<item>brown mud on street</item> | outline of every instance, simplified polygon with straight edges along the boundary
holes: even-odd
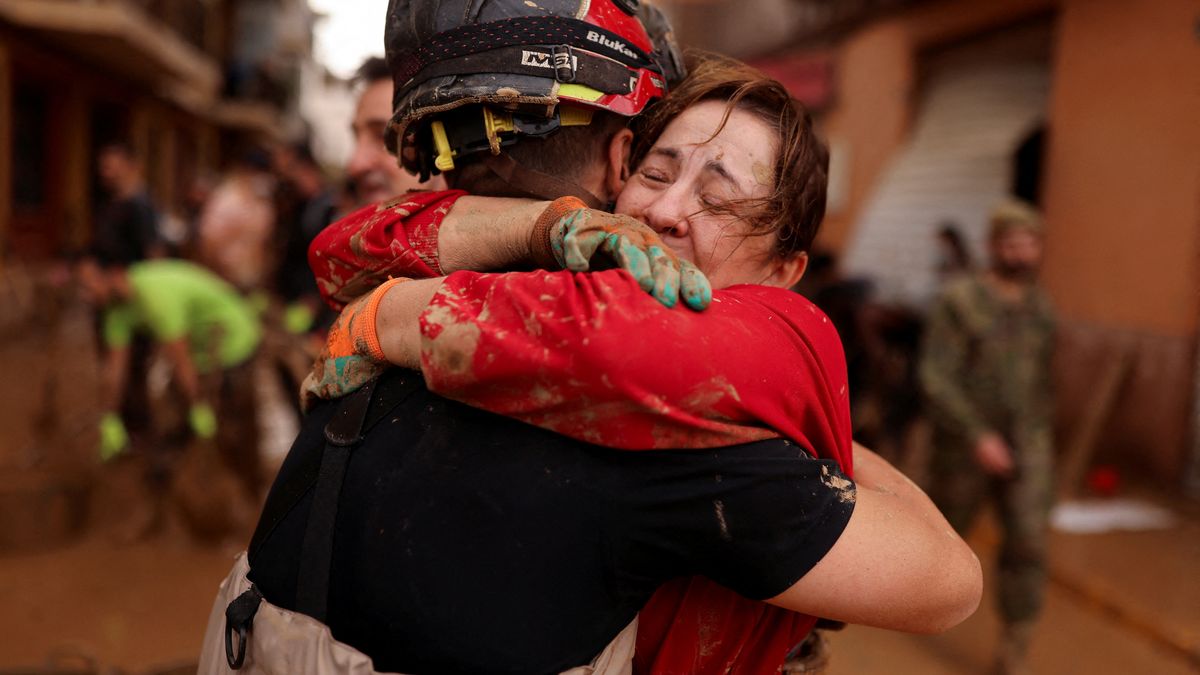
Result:
[[[90,663],[96,672],[146,675],[195,663],[212,602],[238,551],[245,547],[250,532],[225,530],[205,544],[189,528],[178,499],[152,496],[145,480],[147,447],[104,465],[97,460],[95,427],[99,414],[98,372],[91,313],[86,306],[70,302],[49,326],[0,333],[0,368],[17,375],[0,381],[0,513],[0,673],[37,671],[55,659],[65,668],[78,669]],[[279,391],[276,377],[260,377],[266,461],[272,473],[295,433],[295,423],[285,398],[296,393]]]
[[[167,532],[152,540],[123,546],[97,535],[71,546],[41,553],[0,556],[0,672],[18,667],[44,666],[54,654],[78,654],[91,658],[100,669],[115,668],[128,673],[144,673],[196,661],[208,615],[219,584],[233,563],[234,548],[199,547],[181,533]]]
[[[1200,673],[1195,661],[1092,600],[1061,584],[1063,574],[1094,586],[1107,577],[1103,567],[1120,562],[1113,552],[1119,545],[1146,533],[1117,533],[1082,538],[1056,533],[1052,537],[1051,574],[1043,615],[1032,641],[1029,664],[1032,674],[1059,674],[1120,675],[1150,673],[1157,675],[1184,675]],[[831,652],[829,675],[858,675],[880,673],[895,675],[974,675],[991,672],[1000,629],[995,600],[995,559],[1000,533],[991,517],[985,519],[967,540],[983,562],[986,588],[981,607],[968,621],[939,636],[923,636],[857,626],[830,634]],[[1154,559],[1143,586],[1157,580],[1157,599],[1177,594],[1192,598],[1197,591],[1194,568],[1183,569],[1180,547],[1191,546],[1181,539],[1195,535],[1195,525],[1176,532],[1173,555],[1146,556],[1141,548],[1134,549],[1144,562]],[[1091,568],[1100,568],[1099,573],[1085,574],[1066,559],[1074,547]],[[1129,573],[1114,569],[1112,579],[1129,580]],[[1177,617],[1168,615],[1160,623],[1170,626]],[[1106,601],[1120,603],[1124,598],[1111,596]],[[1163,540],[1171,535],[1165,531],[1155,536]]]

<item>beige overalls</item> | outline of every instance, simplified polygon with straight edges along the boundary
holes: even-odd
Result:
[[[328,627],[306,615],[280,608],[263,600],[254,617],[252,631],[248,639],[244,664],[238,671],[231,670],[227,662],[225,648],[225,609],[232,601],[251,587],[247,576],[249,569],[245,554],[238,556],[230,573],[222,583],[210,614],[199,662],[198,675],[375,675],[371,658],[348,645],[334,639]],[[631,675],[638,622],[635,618],[590,664],[565,671],[562,675]]]

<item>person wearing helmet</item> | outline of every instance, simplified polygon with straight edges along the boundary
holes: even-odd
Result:
[[[408,668],[419,671],[476,670],[511,672],[549,672],[582,662],[602,646],[597,634],[616,634],[633,605],[672,568],[672,548],[691,561],[674,570],[678,574],[691,565],[752,597],[771,597],[760,585],[765,577],[805,575],[844,526],[851,485],[832,463],[815,463],[791,444],[753,444],[725,457],[726,449],[714,451],[712,458],[725,469],[717,473],[716,499],[700,499],[691,488],[672,496],[661,491],[665,471],[683,470],[691,477],[706,471],[696,464],[705,453],[642,454],[626,466],[619,453],[606,452],[452,404],[427,392],[420,379],[393,371],[364,390],[364,413],[368,428],[344,479],[347,485],[376,487],[349,491],[376,500],[365,513],[359,500],[335,501],[339,541],[363,541],[355,532],[377,532],[382,539],[390,527],[376,528],[379,513],[406,514],[400,536],[420,541],[420,563],[350,544],[334,553],[330,567],[318,567],[318,573],[330,576],[327,586],[317,588],[317,610],[305,611],[306,545],[295,546],[296,539],[308,540],[327,503],[319,477],[312,498],[293,491],[297,476],[325,474],[323,453],[312,445],[319,433],[303,434],[281,474],[251,549],[251,577],[269,599],[328,620],[334,635],[372,656],[375,669]],[[807,529],[810,535],[788,537],[790,570],[775,569],[780,559],[760,549],[769,533],[738,532],[743,539],[729,536],[728,522],[770,522],[740,497],[756,493],[755,503],[780,509],[778,500],[748,488],[767,474],[780,490],[807,484],[828,500],[781,509],[786,514],[821,514],[821,521],[835,526],[808,528],[784,515],[770,524],[794,535]],[[544,179],[504,168],[504,164],[464,162],[460,170],[475,166],[475,180],[531,196],[546,188]],[[646,501],[647,513],[665,514],[653,505],[667,498],[691,515],[679,520],[660,521],[657,529],[639,531],[639,517],[594,521],[597,513],[633,515],[614,498],[618,494]],[[471,153],[453,150],[467,147],[448,134],[435,144],[433,131],[428,155],[468,159]],[[307,425],[317,431],[323,419],[356,417],[351,408],[318,407]],[[435,603],[469,610],[434,612],[406,595],[413,588],[422,588]],[[596,580],[617,578],[615,608],[597,599]],[[381,580],[378,574],[345,575],[360,564],[389,566],[393,575]],[[411,200],[375,210],[385,218],[422,208]],[[450,461],[448,474],[407,465],[406,456],[417,463]],[[756,453],[785,453],[784,465],[755,463]],[[594,537],[576,538],[581,531],[594,532],[604,531],[608,552],[594,549]],[[782,592],[776,601],[793,608],[815,607]],[[473,471],[459,471],[463,449],[477,447],[487,454],[468,452]],[[409,264],[439,266],[439,259],[405,254]],[[624,469],[614,472],[588,463],[600,459],[619,462]],[[635,239],[624,230],[609,251],[620,262],[622,238]],[[371,424],[371,409],[379,407],[391,424]],[[535,544],[514,564],[512,544]],[[694,525],[702,520],[714,529],[696,540]],[[531,467],[539,481],[553,481],[558,489],[529,484]],[[485,449],[480,439],[502,440],[503,451]],[[425,237],[426,255],[441,249],[436,235],[432,244]],[[587,183],[604,191],[603,171]],[[475,636],[473,652],[456,632]],[[396,447],[421,448],[419,459]],[[643,253],[649,252],[656,239],[643,238]],[[413,437],[388,439],[389,433],[417,434]],[[413,469],[421,484],[405,488],[404,482],[414,480]],[[633,480],[616,491],[612,481]],[[663,290],[651,274],[651,290]],[[673,261],[677,280],[683,263]],[[421,505],[391,500],[420,499]],[[587,498],[586,510],[573,499]],[[411,236],[405,243],[420,242],[423,237]],[[442,337],[455,337],[449,325]],[[706,508],[704,519],[693,507]],[[751,570],[753,560],[766,565]],[[556,254],[553,234],[548,247]],[[777,578],[766,587],[779,589]],[[486,489],[473,481],[488,480]],[[348,281],[359,284],[366,274]],[[559,243],[572,248],[566,236]],[[616,542],[641,542],[631,547]],[[446,573],[455,577],[448,587]]]

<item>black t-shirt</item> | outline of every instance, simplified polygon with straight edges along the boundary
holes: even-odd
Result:
[[[589,662],[636,614],[660,584],[677,576],[704,575],[755,600],[778,595],[810,570],[841,535],[854,507],[854,489],[838,489],[829,476],[841,477],[834,463],[812,459],[792,442],[767,441],[720,449],[630,452],[592,446],[438,397],[426,391],[419,374],[393,369],[380,382],[370,429],[350,460],[337,513],[327,622],[335,637],[372,656],[377,670],[416,673],[554,673]],[[261,522],[250,551],[251,577],[269,602],[294,609],[298,557],[312,499],[311,489],[287,511],[287,488],[311,479],[320,460],[322,431],[335,406],[327,404],[310,414],[272,489],[265,512],[288,513],[273,529]]]
[[[101,260],[126,265],[146,259],[150,250],[159,240],[156,211],[145,193],[140,193],[129,198],[112,200],[103,208],[97,219],[91,254]]]

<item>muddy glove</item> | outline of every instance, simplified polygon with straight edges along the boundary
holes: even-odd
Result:
[[[114,412],[108,412],[101,417],[98,428],[99,434],[99,453],[102,461],[107,462],[113,459],[126,450],[129,444],[129,439],[127,431],[120,416]]]
[[[196,403],[191,406],[188,417],[189,425],[192,431],[198,438],[207,440],[212,438],[216,435],[217,427],[217,419],[211,406],[205,403]]]
[[[336,399],[356,390],[389,367],[380,345],[376,328],[376,315],[384,294],[394,286],[410,279],[404,278],[393,278],[347,305],[329,329],[326,344],[317,358],[311,371],[303,383],[301,395],[303,410],[308,410],[320,399]]]
[[[707,307],[712,300],[712,289],[707,279],[694,264],[680,258],[665,245],[657,233],[636,219],[589,208],[577,197],[563,197],[551,203],[540,216],[531,235],[531,251],[537,264],[547,268],[555,266],[578,272],[595,268],[592,261],[597,252],[603,253],[619,267],[632,275],[642,289],[650,293],[666,307],[673,307],[681,297],[689,308],[699,311]]]

